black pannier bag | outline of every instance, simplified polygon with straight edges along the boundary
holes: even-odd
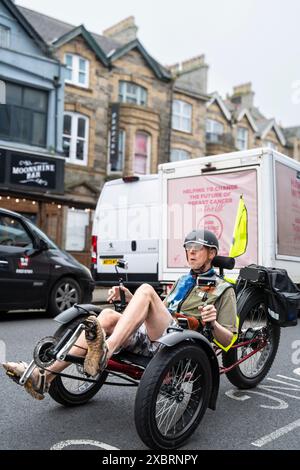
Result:
[[[256,265],[251,265],[240,270],[240,279],[253,283],[263,288],[266,296],[266,301],[268,309],[268,313],[273,323],[281,327],[285,327],[296,326],[298,321],[298,309],[300,309],[300,291],[298,288],[289,277],[287,271],[283,269],[273,268],[268,268]]]

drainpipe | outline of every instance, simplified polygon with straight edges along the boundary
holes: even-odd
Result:
[[[170,120],[169,133],[168,152],[168,162],[172,161],[171,160],[171,149],[172,131],[173,113],[173,103],[174,95],[175,79],[172,79],[171,95],[170,110]]]
[[[62,152],[58,152],[58,91],[61,86],[61,64],[59,61],[59,72],[58,76],[54,76],[53,79],[53,83],[55,90],[55,151],[56,153],[60,153]]]

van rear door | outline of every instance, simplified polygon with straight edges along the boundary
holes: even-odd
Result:
[[[98,259],[97,265],[96,282],[101,285],[108,286],[115,283],[118,278],[115,268],[116,263],[118,259],[125,259],[128,263],[128,269],[127,273],[129,282],[137,284],[145,282],[155,283],[158,279],[158,235],[159,225],[158,220],[160,208],[158,178],[157,175],[141,176],[137,182],[126,183],[121,179],[105,185],[96,212],[98,223],[97,233],[92,234],[97,235]]]

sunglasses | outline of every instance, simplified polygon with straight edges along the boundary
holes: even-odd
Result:
[[[199,251],[203,250],[204,246],[204,245],[196,243],[190,243],[186,245],[185,244],[185,249],[188,251]]]

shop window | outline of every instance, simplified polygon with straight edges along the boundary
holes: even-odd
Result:
[[[117,172],[122,173],[124,169],[125,157],[125,146],[126,134],[124,130],[120,130],[119,133],[118,147],[118,151],[117,158],[113,157],[115,158],[110,157],[110,161],[109,170],[111,172]]]
[[[134,166],[133,170],[135,174],[145,174],[149,172],[150,168],[150,137],[147,133],[141,132],[136,133],[135,143]]]
[[[240,150],[244,150],[248,149],[248,138],[249,134],[248,129],[242,127],[238,127],[237,132],[237,142],[236,144],[238,149]]]
[[[183,101],[175,100],[173,103],[173,113],[172,126],[174,130],[179,130],[179,131],[191,133],[192,131],[192,105]]]
[[[130,103],[140,105],[147,105],[147,96],[148,94],[146,89],[145,88],[135,84],[135,83],[123,81],[119,81],[119,101],[125,103]]]
[[[80,87],[89,88],[89,61],[82,57],[74,54],[65,54],[66,75],[65,78],[66,83],[70,83]]]
[[[6,81],[6,104],[0,104],[0,138],[14,142],[18,142],[30,145],[42,147],[46,146],[47,117],[48,109],[48,93],[44,91],[15,84]]]
[[[0,47],[5,48],[10,48],[11,32],[10,28],[9,28],[4,25],[0,24]]]
[[[87,244],[87,236],[89,224],[89,212],[84,211],[80,210],[69,209],[67,216],[66,239],[66,243],[65,248],[69,251],[80,252],[85,251]]]
[[[191,154],[185,150],[181,149],[172,149],[171,154],[171,162],[175,162],[180,161],[187,160],[191,158]]]
[[[88,159],[88,142],[89,120],[88,118],[82,115],[75,113],[65,113],[64,117],[63,140],[63,149],[65,157],[70,163],[81,165],[87,165]]]

